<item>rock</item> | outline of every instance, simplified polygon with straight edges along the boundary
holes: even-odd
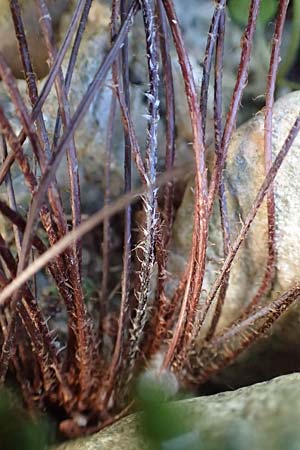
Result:
[[[90,211],[93,204],[92,211],[101,207],[102,202],[105,159],[106,134],[112,91],[108,82],[95,96],[95,98],[81,124],[76,131],[76,145],[80,167],[79,166],[81,180],[83,212]],[[103,20],[107,15],[108,7],[103,7],[104,13],[101,19],[101,26],[96,35],[93,29],[88,29],[83,39],[78,60],[75,68],[69,95],[71,114],[74,112],[84,94],[109,46],[108,31],[108,20]],[[44,118],[50,138],[54,129],[58,105],[55,89],[52,89],[43,108]],[[16,133],[20,132],[20,124],[16,118],[14,108],[4,87],[0,83],[0,94],[1,104],[14,127]],[[120,154],[118,153],[112,160],[112,181],[111,190],[113,196],[121,191],[122,166],[119,162]],[[67,197],[66,193],[69,189],[68,178],[66,174],[66,157],[58,170],[58,179],[62,189],[63,197]],[[17,169],[14,169],[15,186],[18,203],[23,205],[25,193],[22,178]],[[18,86],[29,107],[26,83],[19,79]],[[66,72],[68,61],[68,54],[62,65],[64,73]],[[86,186],[93,187],[93,189],[85,189]],[[39,85],[40,90],[43,81]],[[99,203],[96,205],[96,198]]]
[[[76,131],[75,139],[79,163],[83,213],[90,213],[100,208],[103,203],[106,139],[112,89],[111,73],[109,73],[103,87],[97,94],[81,124]],[[78,105],[110,45],[109,38],[110,2],[98,1],[93,2],[86,31],[83,38],[79,55],[73,77],[69,97],[72,114]],[[130,88],[131,102],[131,112],[136,130],[138,141],[143,153],[146,145],[146,135],[147,121],[144,116],[147,112],[147,100],[145,94],[149,88],[149,82],[146,67],[147,62],[145,57],[146,49],[145,35],[142,22],[142,16],[138,13],[129,38],[131,82]],[[117,197],[123,190],[123,130],[118,112],[114,133],[114,141],[111,166],[111,197]],[[178,141],[180,149],[178,160],[186,159],[187,155],[185,142],[191,139],[189,121],[186,111],[186,101],[180,101],[184,96],[183,84],[180,75],[176,56],[173,51],[175,87],[178,92],[177,99],[179,115],[178,122],[180,129]],[[49,136],[51,136],[54,128],[57,110],[57,97],[53,88],[43,108],[43,112]],[[16,117],[13,105],[1,82],[0,84],[0,98],[1,104],[14,127],[16,133],[20,132],[20,125]],[[28,198],[23,185],[22,175],[14,168],[13,173],[18,204],[26,205]],[[62,196],[67,206],[69,185],[66,175],[66,159],[60,165],[57,177],[62,190]],[[158,165],[163,164],[165,148],[164,125],[163,118],[159,123],[159,148],[161,152]],[[71,1],[69,7],[69,11],[61,17],[61,38],[70,21],[75,2]],[[29,105],[27,94],[27,88],[24,80],[18,80],[18,87]],[[35,24],[33,20],[28,22],[24,20],[29,37],[35,33]],[[133,166],[133,183],[139,183],[137,172]],[[34,0],[26,8],[26,14],[34,10]],[[67,68],[69,51],[62,65],[65,74]],[[198,81],[200,76],[199,64],[194,62]],[[11,58],[17,52],[9,47],[7,51]],[[40,91],[44,80],[38,83]],[[193,152],[188,152],[190,158]],[[10,15],[7,9],[6,16]],[[6,37],[7,32],[2,30]],[[51,0],[49,6],[53,5]],[[37,41],[42,42],[42,38]]]
[[[104,154],[111,93],[111,74],[109,74],[103,88],[96,97],[81,125],[76,132],[76,144],[80,167],[82,202],[86,212],[91,212],[100,207],[102,203],[105,162]],[[101,60],[109,48],[109,25],[111,4],[110,0],[95,0],[90,11],[87,29],[83,39],[81,50],[74,74],[69,98],[72,112],[74,111],[87,88]],[[146,67],[145,35],[142,22],[142,16],[140,12],[136,17],[129,39],[130,57],[131,111],[141,149],[145,149],[147,121],[143,116],[147,111],[147,100],[145,95],[149,87],[149,82]],[[200,11],[195,2],[195,14],[184,14],[184,1],[176,0],[175,4],[187,44],[197,86],[200,92],[203,58],[207,33],[213,10],[213,6],[210,0],[205,0]],[[180,164],[192,158],[192,152],[188,146],[192,139],[190,122],[181,74],[175,51],[171,47],[171,56],[173,65],[176,106],[177,142],[177,151],[176,162]],[[114,136],[114,146],[112,160],[112,174],[111,195],[115,198],[123,189],[123,131],[119,120],[117,120]],[[69,23],[75,4],[75,0],[63,1],[47,0],[54,24],[60,24],[60,38],[62,38]],[[40,45],[43,40],[36,35],[37,20],[34,11],[35,0],[29,0],[23,9],[25,26],[28,38],[39,45],[30,50],[34,58],[36,51],[44,51]],[[1,17],[6,26],[1,26],[2,39],[0,49],[6,52],[9,60],[15,64],[19,59],[15,58],[16,48],[11,46],[12,24],[9,18],[8,2],[0,2],[5,4]],[[56,94],[53,89],[43,109],[50,136],[53,129],[57,108]],[[161,120],[159,124],[159,168],[163,167],[165,144],[164,105],[162,100],[161,105]],[[14,109],[2,86],[0,86],[1,103],[18,132],[19,126],[15,118]],[[238,45],[232,53],[233,42],[237,41],[236,35],[242,31],[231,23],[229,38],[227,44],[236,66],[240,49]],[[64,194],[69,190],[67,178],[65,174],[65,164],[62,163],[58,177]],[[212,102],[208,103],[208,115],[207,142],[212,141]],[[20,79],[19,87],[25,98],[27,97],[24,82]],[[133,168],[133,182],[138,183],[138,175]],[[68,58],[64,59],[63,68],[65,73]],[[226,80],[226,92],[230,90],[233,84],[229,85]],[[40,64],[45,64],[45,57],[39,57]],[[263,90],[254,88],[256,95]],[[21,192],[17,202],[22,203]],[[40,77],[46,73],[41,70]],[[231,74],[226,79],[232,78]],[[252,75],[251,80],[256,79]]]
[[[276,273],[271,292],[264,300],[265,303],[275,298],[295,284],[299,279],[300,249],[300,179],[298,173],[300,146],[300,135],[295,141],[275,180],[276,224]],[[236,130],[231,141],[224,175],[228,207],[228,212],[232,243],[238,233],[242,222],[246,217],[258,190],[264,178],[264,159],[263,154],[264,116],[262,111]],[[267,253],[267,223],[266,202],[264,202],[259,212],[231,270],[229,286],[219,326],[219,330],[227,326],[238,317],[242,309],[253,298],[261,283],[266,265]],[[252,375],[247,370],[245,375],[249,382],[266,379],[272,376],[298,368],[299,342],[300,333],[299,329],[300,315],[299,306],[295,304],[274,327],[272,338],[259,342],[255,347],[257,352],[251,352]],[[183,201],[177,213],[174,229],[170,269],[176,278],[182,270],[190,248],[192,225],[190,218],[193,213],[193,189],[191,181],[186,190]],[[299,112],[300,90],[280,98],[275,104],[273,118],[273,158],[277,155]],[[206,273],[203,288],[205,297],[222,265],[223,251],[218,204],[216,205],[209,229],[209,243]],[[237,382],[232,369],[232,377],[227,383]],[[261,363],[266,357],[270,364]],[[258,358],[254,358],[258,351],[262,355]],[[255,375],[255,367],[259,373]]]
[[[178,417],[178,427],[169,439],[161,442],[159,447],[150,447],[164,449],[196,449],[211,450],[215,449],[260,450],[294,449],[298,448],[300,437],[299,425],[300,413],[300,374],[294,374],[273,379],[274,380],[233,391],[206,397],[200,397],[181,401],[171,404]],[[121,420],[115,424],[92,436],[76,440],[59,446],[55,450],[140,450],[149,449],[149,445],[141,433],[141,414],[135,414]],[[183,422],[186,432],[178,436],[178,429],[182,428]]]
[[[46,47],[43,41],[38,19],[39,16],[36,7],[36,0],[20,0],[20,4],[22,12],[22,17],[26,33],[29,48],[32,59],[33,66],[38,78],[44,77],[48,71],[47,58],[47,52]],[[13,71],[14,75],[18,78],[23,78],[24,76],[21,61],[19,57],[17,40],[15,37],[14,27],[11,17],[9,3],[7,0],[0,0],[0,8],[1,12],[0,19],[0,50],[3,54],[7,62]],[[68,0],[47,0],[47,4],[51,15],[54,28],[58,28],[61,16],[68,6]]]

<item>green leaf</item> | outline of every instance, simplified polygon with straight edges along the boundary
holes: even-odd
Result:
[[[244,26],[247,24],[250,4],[250,0],[230,0],[228,7],[229,13],[232,19],[239,24]],[[258,19],[258,23],[263,26],[267,24],[275,15],[277,10],[278,4],[278,0],[262,0],[259,12]]]
[[[137,389],[137,397],[138,403],[143,413],[141,417],[141,426],[140,430],[143,437],[146,441],[150,450],[174,449],[179,450],[199,450],[198,441],[198,434],[189,428],[188,423],[186,423],[185,418],[174,402],[168,402],[166,398],[167,386],[157,380],[145,377],[140,377]]]
[[[45,450],[47,447],[48,432],[49,430],[47,425],[43,422],[39,420],[32,420],[24,409],[14,394],[10,391],[1,389],[0,392],[0,450]]]

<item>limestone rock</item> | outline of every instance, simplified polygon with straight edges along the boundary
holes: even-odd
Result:
[[[160,449],[196,449],[211,450],[215,449],[262,450],[297,449],[299,444],[300,436],[298,423],[300,418],[300,374],[293,374],[274,379],[274,380],[233,391],[206,397],[201,397],[180,401],[174,404],[180,423],[185,422],[187,433],[177,436],[178,430],[174,430],[174,438],[161,442]],[[141,414],[136,414],[123,419],[105,430],[94,435],[61,445],[55,450],[140,450],[149,449],[149,445],[141,435]]]
[[[231,242],[235,239],[265,176],[263,151],[264,127],[264,116],[262,111],[236,130],[231,140],[224,175],[231,235]],[[299,279],[300,249],[300,179],[298,174],[300,145],[300,135],[295,141],[275,180],[276,226],[276,275],[270,295],[263,302],[273,299],[294,285]],[[263,277],[267,256],[267,223],[266,202],[264,202],[258,213],[247,238],[239,252],[231,271],[229,286],[219,328],[220,329],[231,323],[257,292]],[[264,348],[264,354],[269,354],[268,360],[274,358],[268,376],[261,374],[260,378],[265,379],[271,375],[287,369],[280,367],[280,360],[289,358],[282,355],[294,355],[288,370],[300,366],[295,355],[299,355],[298,345],[300,334],[299,329],[300,313],[299,306],[295,304],[274,327],[274,337],[255,348]],[[182,204],[178,211],[174,229],[171,263],[171,270],[177,274],[182,271],[189,251],[192,226],[190,218],[193,211],[193,191],[191,181],[186,190]],[[280,98],[275,104],[273,117],[272,146],[273,158],[277,155],[299,112],[300,90]],[[209,242],[206,274],[203,287],[205,296],[222,265],[223,251],[218,204],[216,205],[209,229]],[[251,364],[257,366],[261,363],[260,359]],[[278,360],[275,356],[277,349],[281,356]],[[266,367],[258,369],[263,372]]]

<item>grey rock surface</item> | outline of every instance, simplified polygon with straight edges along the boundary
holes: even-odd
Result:
[[[186,434],[176,437],[176,430],[174,438],[161,443],[161,449],[212,449],[261,450],[298,449],[300,440],[299,422],[300,416],[300,374],[293,374],[286,376],[280,377],[267,382],[240,389],[211,396],[194,398],[174,403],[178,416],[186,425]],[[76,440],[59,446],[55,450],[143,450],[150,447],[140,433],[141,429],[141,414],[136,414],[123,419],[112,426],[92,436]]]

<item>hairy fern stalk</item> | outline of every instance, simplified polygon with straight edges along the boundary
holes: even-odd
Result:
[[[263,334],[300,295],[300,284],[259,310],[258,302],[271,284],[274,265],[274,200],[272,183],[299,130],[300,115],[296,121],[276,160],[270,162],[271,126],[265,126],[266,177],[236,240],[231,243],[227,233],[225,199],[222,173],[247,78],[260,1],[250,1],[248,22],[242,39],[240,62],[229,108],[224,117],[222,102],[222,73],[226,9],[226,0],[216,0],[204,57],[202,85],[198,90],[172,0],[111,0],[111,45],[75,111],[71,114],[68,96],[74,69],[92,0],[77,0],[68,30],[60,47],[56,48],[49,12],[45,0],[35,0],[48,57],[50,70],[39,93],[18,0],[10,0],[9,4],[17,38],[31,106],[27,107],[4,57],[0,53],[0,75],[22,127],[18,135],[0,107],[1,150],[3,163],[0,170],[0,182],[6,186],[7,197],[0,201],[0,211],[12,231],[9,240],[0,235],[0,379],[3,384],[9,375],[18,380],[27,408],[59,411],[59,429],[68,437],[84,435],[100,429],[128,412],[133,405],[130,395],[133,378],[159,353],[158,375],[165,370],[173,372],[181,383],[200,384],[236,358],[238,354]],[[194,163],[195,193],[192,246],[185,270],[172,297],[168,298],[168,257],[174,213],[174,186],[186,169],[175,165],[175,126],[176,122],[171,45],[177,51],[192,126]],[[107,79],[108,72],[113,80],[107,139],[106,185],[103,208],[82,221],[79,175],[75,133],[94,97]],[[262,202],[268,197],[269,255],[263,283],[252,304],[228,330],[215,332],[225,299],[230,268]],[[140,13],[143,19],[149,87],[146,97],[148,103],[145,152],[139,146],[130,107],[128,35]],[[224,243],[224,264],[204,302],[199,302],[205,270],[209,223],[214,202],[220,202]],[[82,237],[102,224],[102,278],[97,301],[91,310],[84,285],[82,254],[85,242]],[[110,199],[110,159],[116,114],[119,109],[124,130],[124,195],[114,201]],[[266,95],[265,124],[271,124],[275,82],[280,58],[280,48],[288,1],[280,0],[275,22]],[[112,246],[113,218],[117,213],[122,218],[123,247],[122,268],[119,272],[120,302],[112,302],[109,265]],[[205,135],[209,83],[214,86],[215,161],[211,177],[207,179]],[[59,299],[66,311],[62,332],[55,320],[50,323],[45,315],[45,307],[38,287],[41,269],[53,287],[53,294],[47,306]],[[71,220],[67,217],[56,175],[63,155],[67,155],[67,175],[69,179]],[[30,197],[27,210],[17,208],[11,169],[17,165]],[[47,128],[42,109],[53,86],[56,92],[58,108],[54,136]],[[158,126],[162,100],[165,106],[165,157],[163,173],[158,173]],[[201,351],[196,346],[197,337],[212,308],[214,312]],[[135,166],[141,186],[133,189],[131,166]],[[64,74],[60,66],[70,47],[68,71]],[[131,209],[136,201],[143,211],[138,217]],[[24,141],[29,142],[30,156],[24,149]],[[116,326],[108,326],[113,315]]]

